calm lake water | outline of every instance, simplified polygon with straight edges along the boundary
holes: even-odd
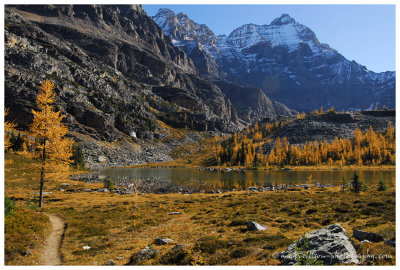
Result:
[[[355,172],[351,170],[313,171],[247,171],[243,172],[233,171],[229,172],[211,171],[202,171],[192,168],[107,168],[100,171],[100,176],[119,177],[126,177],[130,178],[132,182],[136,179],[153,178],[153,177],[171,180],[173,182],[178,185],[197,187],[204,187],[204,189],[211,189],[224,188],[228,189],[237,188],[244,188],[252,186],[263,186],[267,184],[303,184],[307,182],[307,178],[311,175],[314,183],[341,185],[343,175],[349,180]],[[395,183],[395,170],[357,170],[361,180],[369,184],[377,184],[381,178],[388,184]]]

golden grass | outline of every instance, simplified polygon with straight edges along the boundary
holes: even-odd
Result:
[[[5,216],[4,224],[5,226],[5,248],[4,252],[5,258],[5,264],[10,265],[41,265],[40,256],[40,251],[44,244],[45,238],[50,231],[50,223],[47,216],[34,209],[26,208],[27,205],[23,205],[22,203],[18,203],[17,208],[12,215]],[[30,254],[26,254],[29,250]]]
[[[46,191],[53,192],[46,196],[44,210],[61,216],[68,225],[62,249],[66,265],[101,265],[112,259],[120,265],[128,263],[131,255],[149,245],[160,251],[159,255],[144,264],[178,264],[182,263],[216,265],[275,265],[279,263],[272,255],[283,250],[303,234],[333,223],[340,223],[351,236],[353,228],[380,233],[387,239],[395,236],[395,188],[381,192],[376,191],[376,186],[370,186],[368,192],[356,195],[349,192],[343,193],[337,188],[310,191],[306,190],[256,193],[243,191],[218,194],[173,194],[118,195],[111,193],[63,192],[59,190],[60,183],[56,181],[46,185]],[[25,194],[30,192],[29,188],[36,186],[37,180],[24,171],[18,160],[7,167],[5,185],[8,196],[19,199],[22,207],[26,199]],[[382,243],[373,244],[368,253],[391,255],[392,259],[380,259],[373,262],[379,264],[395,264],[395,249]],[[152,242],[159,237],[168,237],[174,240],[176,244],[187,244],[187,250],[182,258],[170,253],[173,245],[157,246]],[[246,232],[246,222],[253,220],[271,229],[259,232]],[[74,181],[68,181],[74,189],[102,187],[102,184],[90,184]],[[352,239],[361,254],[366,254],[367,250],[360,246],[358,240]],[[182,215],[166,215],[176,210]],[[91,246],[90,250],[82,250],[85,245]],[[10,244],[6,240],[6,247]],[[366,260],[365,264],[372,263]],[[21,187],[16,189],[21,182]]]

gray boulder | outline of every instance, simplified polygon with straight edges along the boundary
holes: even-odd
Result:
[[[154,243],[157,245],[165,245],[171,243],[173,243],[173,240],[168,238],[157,238]]]
[[[247,229],[250,231],[258,231],[265,230],[269,229],[269,228],[262,225],[258,223],[253,221],[249,221],[247,224]]]
[[[102,155],[101,154],[98,158],[98,161],[101,162],[106,162],[107,161],[107,157]]]
[[[172,248],[172,252],[173,251],[181,250],[187,248],[187,245],[183,244],[179,244],[175,246]]]
[[[375,233],[367,232],[355,229],[353,229],[353,237],[360,241],[367,240],[373,242],[379,242],[384,241],[384,240],[383,236]]]
[[[145,248],[136,253],[132,255],[129,262],[128,261],[128,265],[132,265],[139,264],[144,261],[147,260],[155,258],[159,253],[159,251],[151,248],[152,247],[146,246]]]
[[[307,250],[303,250],[310,258],[314,258],[318,261],[323,261],[323,265],[346,264],[358,264],[359,262],[355,248],[353,247],[345,230],[340,224],[332,224],[322,228],[311,232],[305,235],[308,242],[308,246]],[[280,260],[282,265],[295,265],[300,255],[296,250],[303,237],[300,238],[300,239],[291,245],[284,251],[278,254],[277,258]]]
[[[108,260],[105,264],[104,262],[104,265],[113,266],[118,264],[113,260],[112,259]]]
[[[178,212],[172,212],[168,213],[168,215],[179,215],[182,213]]]
[[[386,240],[385,243],[385,244],[395,247],[396,243],[395,245],[395,238],[391,238],[393,239]]]
[[[359,243],[365,244],[369,244],[372,242],[368,240],[364,240]]]

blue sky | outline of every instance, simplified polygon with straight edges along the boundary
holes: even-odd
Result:
[[[395,5],[142,5],[149,16],[155,15],[159,8],[164,7],[171,9],[176,13],[182,12],[198,23],[205,24],[217,35],[223,34],[227,35],[236,28],[246,23],[268,24],[283,13],[287,13],[298,22],[312,29],[317,36],[320,42],[326,43],[338,51],[348,59],[353,60],[365,66],[370,70],[378,72],[395,70]]]

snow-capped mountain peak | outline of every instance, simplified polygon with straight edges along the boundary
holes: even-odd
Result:
[[[282,16],[273,20],[271,24],[262,25],[248,24],[242,26],[234,30],[228,37],[227,42],[238,49],[249,48],[260,43],[264,43],[269,42],[272,47],[280,46],[287,47],[291,51],[297,50],[301,44],[308,44],[313,52],[317,53],[327,49],[327,47],[320,44],[313,31],[305,26],[296,22],[294,19],[287,14],[283,14]]]
[[[262,88],[266,94],[298,110],[308,111],[318,108],[322,105],[332,104],[337,108],[368,108],[371,100],[379,100],[380,104],[387,104],[389,108],[394,106],[395,72],[376,73],[369,71],[363,66],[346,58],[328,45],[320,42],[312,30],[298,22],[287,14],[283,14],[267,25],[245,24],[232,31],[228,36],[224,35],[217,36],[206,26],[195,23],[184,14],[177,16],[177,20],[171,20],[169,25],[165,27],[164,11],[153,18],[173,40],[186,41],[177,45],[190,51],[189,55],[198,66],[206,66],[205,73],[212,69],[214,74],[219,74],[225,79],[240,84]],[[198,50],[194,50],[197,44],[187,44],[190,40],[198,42]],[[199,57],[201,51],[205,53]]]
[[[282,14],[281,17],[274,19],[271,23],[271,25],[282,25],[287,24],[296,23],[296,22],[293,18],[288,15],[290,14]]]
[[[175,41],[192,40],[196,41],[204,46],[211,46],[216,43],[216,37],[214,33],[204,24],[199,24],[191,20],[187,15],[182,12],[176,14],[171,10],[164,8],[158,11],[156,15],[151,18],[163,29],[163,30],[166,35],[170,36],[173,41]]]

